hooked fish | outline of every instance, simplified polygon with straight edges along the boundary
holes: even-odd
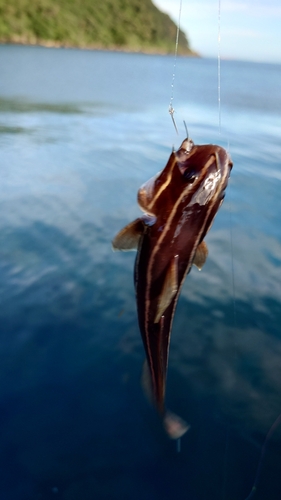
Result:
[[[185,278],[194,263],[201,271],[209,252],[204,239],[223,200],[232,165],[229,155],[223,148],[215,145],[195,145],[192,140],[186,138],[178,150],[172,152],[164,169],[140,187],[138,194],[138,203],[144,214],[123,228],[115,237],[112,244],[114,250],[128,250],[137,249],[134,277],[139,326],[146,354],[151,391],[155,405],[163,420],[165,428],[171,438],[178,438],[188,429],[188,425],[178,417],[168,412],[165,407],[165,392],[170,338],[173,318],[179,294]]]

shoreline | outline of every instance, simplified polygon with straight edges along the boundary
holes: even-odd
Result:
[[[13,40],[0,40],[0,45],[15,45],[41,47],[50,48],[54,48],[58,49],[60,48],[69,49],[88,50],[97,51],[126,53],[139,54],[153,55],[172,56],[176,54],[172,51],[170,51],[156,47],[138,47],[118,46],[114,45],[106,47],[100,44],[80,45],[76,45],[70,44],[66,42],[58,42],[51,40],[28,40],[22,37],[18,37]],[[177,55],[177,57],[184,57],[201,58],[200,54],[195,51],[187,49],[187,53],[183,53],[180,51]]]

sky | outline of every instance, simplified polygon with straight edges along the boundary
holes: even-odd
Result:
[[[281,0],[182,0],[180,26],[187,35],[192,49],[198,51],[202,56],[211,57],[218,57],[218,52],[222,58],[264,62],[273,62],[281,63]],[[180,6],[180,0],[153,0],[154,4],[160,9],[168,14],[178,25]]]

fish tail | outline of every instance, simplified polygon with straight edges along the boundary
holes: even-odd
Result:
[[[189,429],[190,425],[185,422],[182,418],[175,414],[165,409],[164,401],[163,398],[157,399],[153,391],[151,376],[147,360],[144,361],[142,376],[142,385],[147,398],[151,404],[155,406],[161,419],[162,419],[164,428],[168,436],[172,439],[178,439],[182,437]]]
[[[161,417],[164,418],[166,412],[164,400],[164,391],[163,387],[154,387],[152,381],[151,372],[146,358],[144,361],[141,380],[142,385],[144,393],[149,403],[155,407]]]
[[[169,411],[166,411],[166,412],[163,419],[163,425],[166,432],[171,439],[178,439],[182,437],[190,428],[190,425],[185,422],[182,418],[173,413]]]

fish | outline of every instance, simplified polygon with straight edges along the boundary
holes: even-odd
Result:
[[[134,273],[134,279],[139,327],[146,355],[146,362],[144,368],[144,383],[162,419],[166,431],[171,438],[179,439],[190,427],[179,417],[169,412],[165,404],[166,380],[172,323],[181,288],[186,276],[194,264],[200,271],[205,264],[208,254],[208,249],[204,239],[212,224],[215,216],[223,201],[230,174],[233,164],[227,151],[223,148],[214,144],[197,145],[190,139],[186,137],[177,151],[173,150],[164,169],[140,187],[137,195],[138,203],[143,215],[127,225],[116,235],[112,242],[113,250],[127,251],[137,249]]]

